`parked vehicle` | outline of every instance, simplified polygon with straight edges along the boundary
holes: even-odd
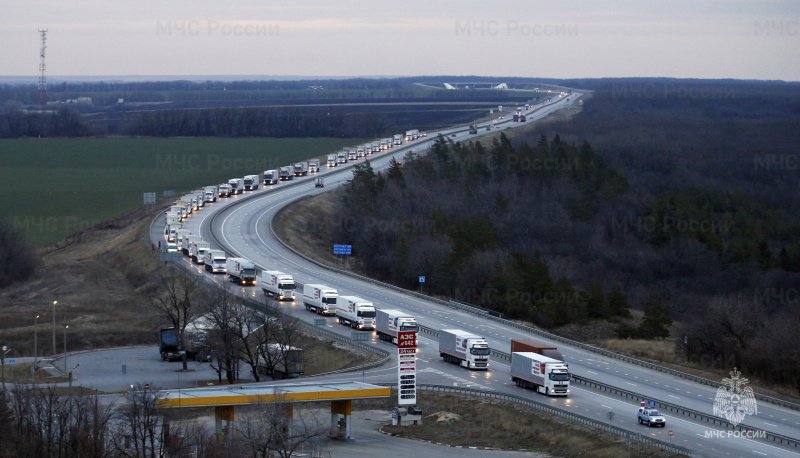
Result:
[[[311,173],[318,173],[320,168],[320,160],[316,159],[308,161],[308,172]]]
[[[226,258],[226,271],[230,280],[243,286],[256,286],[256,269],[254,264],[250,261],[244,258]]]
[[[315,180],[315,188],[323,188],[324,186],[324,178],[320,177],[317,177]]]
[[[454,329],[444,329],[439,331],[439,352],[444,361],[458,364],[469,369],[484,370],[488,370],[489,362],[490,349],[485,338],[462,330]]]
[[[338,296],[336,304],[336,316],[340,324],[348,325],[352,328],[363,330],[373,330],[375,326],[376,311],[372,303],[355,296]]]
[[[552,345],[539,342],[532,339],[511,339],[511,352],[532,352],[561,361],[565,361],[565,360],[561,352],[556,349],[558,348]]]
[[[181,361],[183,358],[182,350],[188,360],[206,361],[210,361],[211,357],[210,348],[208,344],[207,331],[202,325],[193,320],[189,324],[184,332],[184,348],[181,349],[179,334],[174,327],[161,328],[159,335],[159,350],[162,361]]]
[[[258,175],[246,175],[243,180],[244,190],[250,191],[258,189],[260,179]]]
[[[549,396],[565,396],[569,393],[570,375],[567,365],[562,361],[553,359],[534,352],[513,352],[511,360],[511,377],[517,386],[530,389]]]
[[[294,175],[294,170],[292,166],[285,166],[280,168],[279,175],[281,181],[288,181],[293,179]]]
[[[299,162],[293,165],[293,172],[295,176],[305,176],[307,175],[309,170],[308,163],[309,162]]]
[[[280,180],[279,176],[279,172],[276,170],[268,170],[264,171],[264,184],[267,185],[272,185],[276,184]]]
[[[261,274],[261,284],[265,295],[272,296],[281,301],[287,300],[290,301],[294,301],[295,297],[295,290],[296,286],[292,276],[280,271],[263,271]]]
[[[278,343],[269,343],[265,348],[263,345],[258,347],[258,362],[256,369],[259,374],[269,376],[275,379],[295,378],[304,375],[304,362],[303,349]]]
[[[231,187],[231,193],[234,194],[242,194],[244,190],[244,180],[241,178],[233,178],[228,181]]]
[[[336,315],[337,294],[337,290],[321,284],[303,284],[303,302],[307,310],[314,312],[321,315]]]
[[[219,273],[226,273],[226,255],[224,251],[218,250],[207,250],[204,256],[204,260],[205,270],[214,274]]]
[[[411,331],[418,332],[418,327],[415,318],[408,313],[392,309],[386,310],[380,309],[376,311],[376,332],[379,338],[397,345],[398,331]]]

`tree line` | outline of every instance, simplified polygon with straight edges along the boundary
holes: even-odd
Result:
[[[629,178],[625,168],[602,157],[589,142],[569,143],[557,135],[512,143],[502,135],[487,148],[480,143],[454,144],[441,137],[427,156],[410,155],[393,163],[385,174],[374,172],[367,162],[357,166],[336,210],[343,220],[321,223],[313,228],[337,243],[352,243],[355,257],[369,275],[409,288],[419,288],[418,276],[425,275],[424,289],[434,294],[452,297],[551,328],[598,319],[617,321],[616,332],[619,337],[660,338],[673,334],[679,351],[702,364],[729,369],[734,365],[751,373],[800,387],[800,364],[778,349],[790,346],[799,288],[796,269],[797,220],[788,211],[760,203],[741,193],[683,186],[653,194],[641,188],[641,177]],[[646,312],[637,326],[625,320],[629,307]],[[752,348],[769,348],[788,357],[770,358]],[[726,313],[727,304],[740,304]],[[675,318],[681,326],[670,327]]]

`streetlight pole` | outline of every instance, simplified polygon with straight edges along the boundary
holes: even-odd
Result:
[[[5,392],[5,378],[4,373],[5,361],[5,357],[7,353],[11,351],[11,349],[4,345],[2,347],[2,352],[0,352],[0,378],[2,381],[2,388],[4,394]]]
[[[64,330],[64,338],[63,336],[64,342],[64,373],[67,374],[67,331],[70,325],[66,324],[65,323]]]
[[[38,353],[38,319],[40,318],[40,314],[37,313],[35,316],[34,327],[34,361],[31,374],[34,379],[37,365]]]
[[[59,300],[53,300],[52,305],[52,343],[53,355],[57,355],[56,338],[56,327],[55,308]]]

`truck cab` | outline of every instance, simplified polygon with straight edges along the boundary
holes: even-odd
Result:
[[[245,190],[250,191],[258,189],[259,181],[259,175],[248,175],[244,177],[243,183]]]
[[[281,181],[285,181],[292,180],[294,176],[294,170],[292,166],[283,166],[285,167],[281,167],[279,172],[280,178]]]
[[[279,173],[278,171],[273,169],[274,170],[268,170],[264,171],[264,184],[267,185],[272,185],[276,184],[279,180]]]
[[[328,155],[326,165],[329,168],[338,166],[337,165],[337,159],[336,155]]]
[[[639,407],[637,416],[639,424],[645,424],[648,426],[656,426],[665,427],[666,423],[665,417],[661,415],[659,411],[653,408],[647,407]]]

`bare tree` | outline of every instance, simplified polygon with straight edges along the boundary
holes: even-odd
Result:
[[[199,313],[199,308],[194,300],[194,294],[198,285],[198,279],[181,273],[171,267],[161,273],[159,280],[159,294],[154,300],[153,305],[175,329],[178,336],[179,348],[182,352],[182,358],[183,370],[188,370],[186,354],[185,337],[186,327]]]
[[[241,416],[236,425],[237,442],[242,443],[253,457],[265,458],[277,455],[283,458],[289,458],[295,455],[297,451],[306,445],[312,444],[327,433],[328,429],[316,419],[312,412],[302,411],[295,417],[292,404],[278,396],[277,402],[262,404],[256,409]]]
[[[120,455],[130,457],[155,458],[161,455],[159,451],[162,444],[162,433],[164,429],[164,418],[158,413],[157,402],[161,397],[160,393],[141,385],[137,385],[128,393],[128,403],[121,408],[116,425],[117,429],[114,438],[115,447]]]
[[[220,376],[224,371],[228,383],[233,384],[238,378],[238,364],[241,351],[241,340],[237,336],[243,332],[238,325],[240,321],[240,308],[234,302],[230,294],[223,290],[216,295],[216,299],[209,307],[207,317],[213,325],[214,329],[210,331],[209,341],[212,348],[212,352],[217,363],[215,368]]]

